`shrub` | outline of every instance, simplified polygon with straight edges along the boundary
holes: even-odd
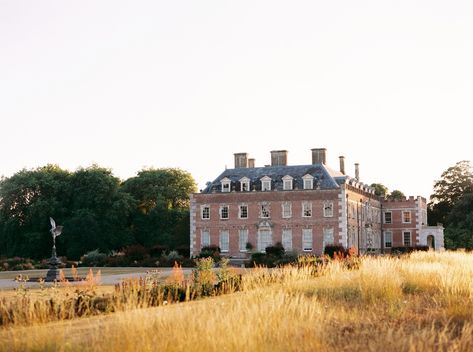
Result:
[[[180,255],[184,257],[189,258],[190,256],[190,250],[189,246],[180,246],[176,248],[176,250],[179,254]]]
[[[81,257],[81,261],[83,266],[104,266],[106,261],[107,255],[103,253],[99,252],[99,250],[97,249],[87,253],[83,256]]]
[[[169,250],[169,247],[164,245],[160,245],[158,244],[151,247],[148,252],[152,257],[159,257],[165,252]]]
[[[425,246],[421,245],[423,246],[406,246],[392,247],[391,250],[391,254],[396,255],[405,254],[410,253],[414,251],[427,251],[429,250],[429,246]]]
[[[127,257],[132,261],[140,261],[144,259],[144,258],[148,256],[148,252],[146,248],[142,245],[138,244],[134,244],[136,245],[131,245],[127,247],[125,247],[123,251],[124,251],[126,257]]]
[[[334,258],[338,257],[338,258],[342,257],[342,258],[348,255],[348,251],[341,245],[331,244],[325,246],[324,250],[324,254],[328,256],[333,259]]]
[[[282,258],[285,252],[285,250],[281,243],[279,242],[273,246],[269,246],[265,248],[266,254],[270,256],[270,255],[274,256],[278,258]]]
[[[216,262],[220,261],[221,258],[220,253],[220,248],[216,245],[211,245],[203,247],[199,255],[198,254],[198,258],[205,258],[210,257]]]

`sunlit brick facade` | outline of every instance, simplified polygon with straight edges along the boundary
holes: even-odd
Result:
[[[218,245],[223,255],[234,258],[246,258],[249,248],[263,252],[266,247],[280,242],[287,251],[310,254],[322,254],[326,244],[340,244],[347,248],[352,246],[361,253],[370,252],[388,252],[392,246],[412,246],[429,243],[437,249],[443,247],[443,231],[436,227],[426,231],[426,203],[424,198],[418,197],[394,202],[386,201],[375,195],[372,188],[359,181],[359,166],[355,163],[355,178],[345,175],[344,157],[340,157],[340,170],[336,171],[326,166],[326,149],[312,149],[312,163],[307,165],[287,166],[287,151],[271,151],[271,166],[255,167],[253,159],[248,159],[246,153],[235,154],[235,168],[226,170],[203,190],[191,196],[190,255],[197,255],[204,245]],[[391,223],[386,223],[386,217],[391,216]]]

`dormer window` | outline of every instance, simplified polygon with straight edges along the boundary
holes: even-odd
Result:
[[[264,177],[260,179],[261,183],[261,190],[264,191],[270,191],[271,189],[271,178],[267,176],[264,176]]]
[[[287,175],[282,178],[283,182],[283,190],[292,190],[293,188],[293,177]]]
[[[313,189],[313,181],[314,177],[311,175],[307,174],[302,177],[303,181],[303,189]]]
[[[224,192],[230,192],[231,184],[231,180],[225,177],[220,181],[221,183],[221,191]]]
[[[246,192],[250,191],[250,179],[246,177],[244,177],[239,180],[240,182],[240,191],[242,192]]]

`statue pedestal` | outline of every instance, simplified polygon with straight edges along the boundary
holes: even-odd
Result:
[[[55,246],[53,246],[52,253],[52,257],[48,260],[49,268],[48,273],[47,271],[45,282],[50,282],[59,281],[59,276],[60,270],[58,270],[58,266],[62,263],[56,254],[56,250]]]

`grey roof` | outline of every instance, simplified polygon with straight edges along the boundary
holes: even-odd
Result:
[[[249,168],[245,168],[227,169],[205,188],[201,193],[221,192],[221,180],[227,178],[231,180],[231,189],[240,190],[240,184],[239,180],[245,177],[250,178],[250,190],[261,191],[261,178],[267,176],[271,178],[271,190],[283,190],[283,182],[282,178],[287,175],[293,177],[293,189],[303,189],[303,181],[302,177],[308,174],[314,176],[313,189],[337,189],[347,176],[331,169],[322,164],[310,164],[312,165],[280,166],[272,166]]]

